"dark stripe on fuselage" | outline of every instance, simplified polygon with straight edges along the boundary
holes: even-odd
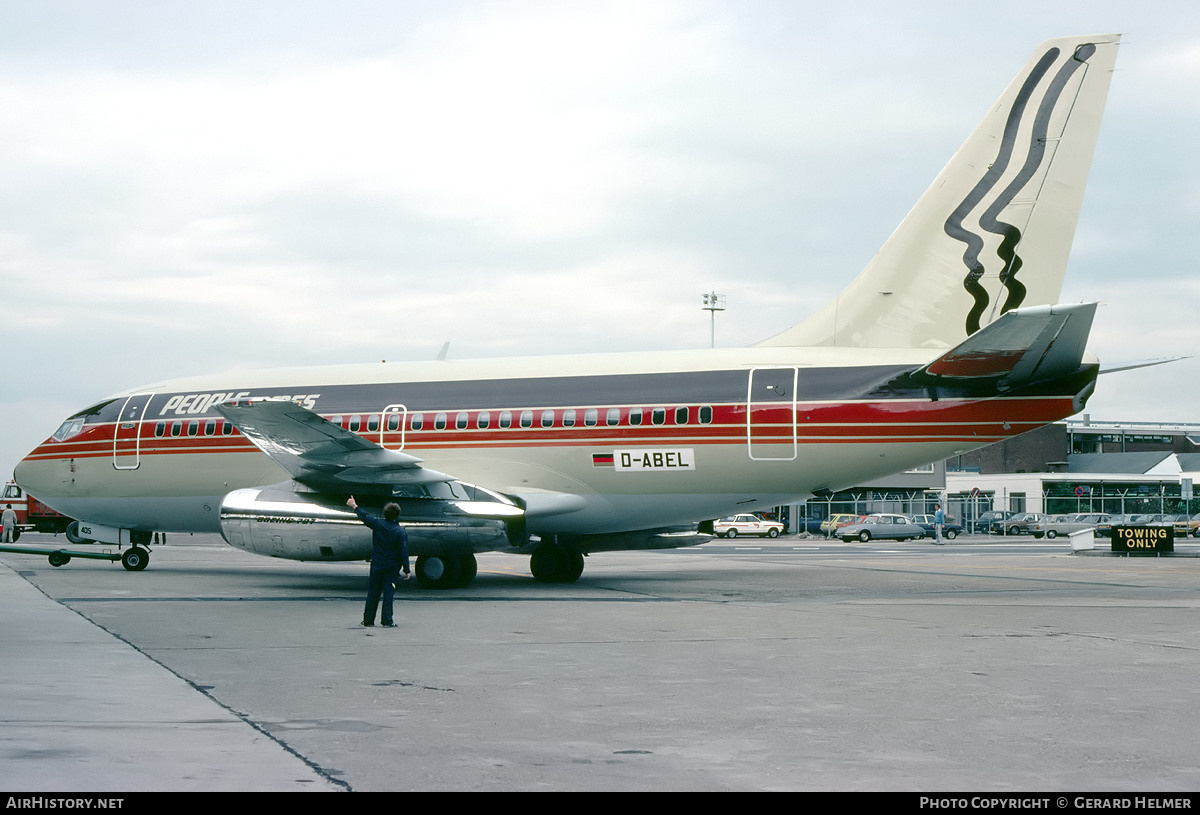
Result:
[[[298,385],[294,387],[250,388],[236,385],[202,392],[156,392],[143,417],[146,421],[217,416],[211,396],[222,393],[231,398],[290,398],[321,414],[374,412],[392,404],[403,404],[411,411],[469,410],[553,406],[599,406],[629,404],[693,405],[704,404],[745,404],[749,370],[736,370],[588,376],[511,378],[480,380],[334,385]],[[786,389],[766,390],[753,394],[754,402],[828,401],[894,397],[921,398],[925,390],[903,381],[911,366],[883,366],[799,368],[796,394],[791,393],[791,367],[772,368],[788,372]],[[110,401],[88,416],[90,422],[115,421],[126,399],[120,398]]]

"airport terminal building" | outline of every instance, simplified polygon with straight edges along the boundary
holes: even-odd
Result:
[[[792,510],[807,518],[825,517],[832,512],[864,514],[870,512],[931,513],[935,504],[942,503],[950,516],[970,529],[973,521],[988,510],[1011,510],[1053,514],[1083,512],[1134,513],[1200,513],[1200,497],[1193,499],[1192,484],[1200,478],[1200,425],[1123,422],[1093,422],[1086,413],[918,470],[912,471],[831,495],[814,498]],[[799,522],[789,527],[799,532]]]

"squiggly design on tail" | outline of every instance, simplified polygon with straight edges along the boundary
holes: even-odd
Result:
[[[979,282],[986,268],[978,258],[984,247],[983,237],[963,226],[963,220],[999,181],[1010,162],[1019,127],[1029,100],[1038,85],[1060,53],[1059,48],[1051,48],[1037,63],[1023,84],[1009,112],[998,154],[984,175],[945,222],[944,229],[947,235],[966,244],[963,261],[968,271],[963,286],[975,301],[967,316],[965,328],[968,336],[980,328],[979,321],[990,300],[986,291]],[[1009,202],[1001,196],[994,205],[1001,209]]]
[[[1015,253],[1022,234],[1017,226],[998,220],[1003,209],[1032,178],[1044,159],[1051,115],[1068,81],[1074,73],[1097,50],[1094,44],[1086,44],[1077,49],[1073,59],[1069,60],[1059,69],[1040,105],[1035,119],[1029,153],[1020,171],[980,219],[980,224],[986,231],[1003,236],[996,253],[1004,264],[998,277],[1008,292],[1000,313],[1017,307],[1023,302],[1027,289],[1016,277],[1022,265],[1021,258]]]

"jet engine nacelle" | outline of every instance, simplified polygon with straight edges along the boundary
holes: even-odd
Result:
[[[299,493],[285,487],[236,489],[225,496],[220,507],[221,536],[232,546],[263,555],[305,561],[339,561],[368,559],[372,550],[372,533],[338,497],[313,493]],[[519,506],[503,502],[436,498],[392,498],[401,508],[400,522],[407,531],[411,556],[462,554],[513,549],[525,543],[524,512]],[[367,511],[382,516],[382,499],[373,504],[365,499],[359,503]]]

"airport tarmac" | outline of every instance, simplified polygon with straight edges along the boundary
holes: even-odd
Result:
[[[480,791],[601,790],[1200,791],[1195,735],[1200,729],[1200,559],[1085,557],[1038,549],[1000,553],[987,540],[961,539],[953,544],[848,544],[788,538],[669,551],[595,554],[575,585],[537,585],[522,557],[482,555],[476,582],[465,590],[427,591],[407,582],[397,594],[398,629],[358,627],[367,568],[361,564],[304,564],[258,557],[229,548],[216,536],[174,536],[140,573],[103,561],[80,561],[53,569],[42,556],[0,553],[0,789],[42,792],[177,790]],[[62,542],[31,534],[22,543]]]

